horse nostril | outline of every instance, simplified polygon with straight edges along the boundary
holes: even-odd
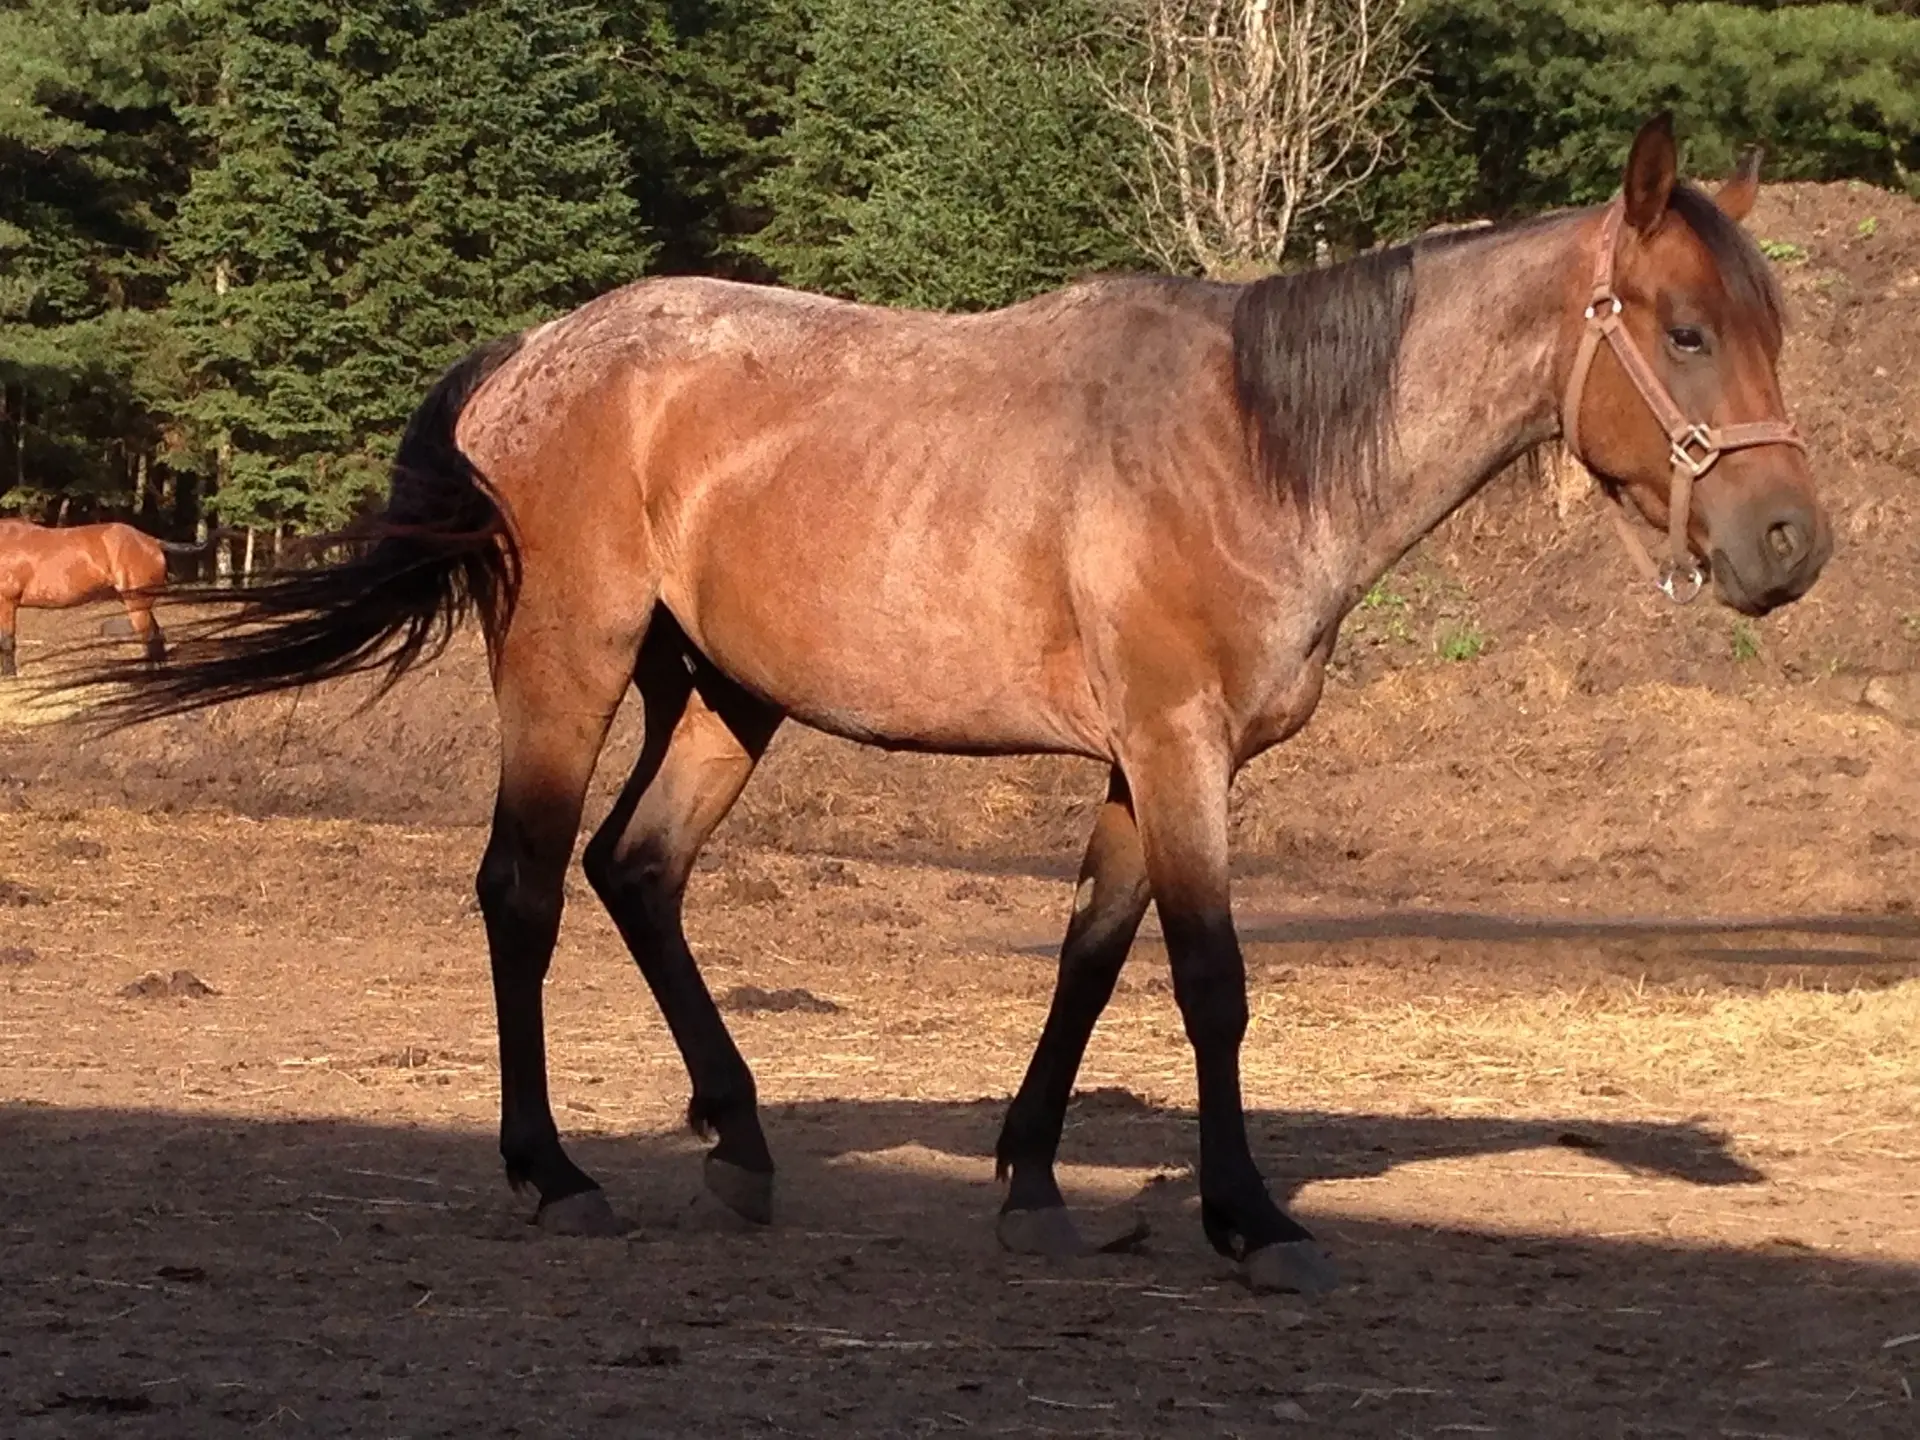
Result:
[[[1790,522],[1780,522],[1771,526],[1767,533],[1768,541],[1777,559],[1783,563],[1790,564],[1806,549],[1804,534],[1800,527]]]

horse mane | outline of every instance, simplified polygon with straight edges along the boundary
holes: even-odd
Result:
[[[1414,304],[1411,245],[1366,253],[1331,267],[1268,277],[1246,286],[1234,310],[1232,330],[1236,387],[1241,408],[1253,427],[1257,459],[1272,490],[1309,509],[1337,483],[1371,493],[1391,443],[1393,396],[1402,341]]]
[[[1674,186],[1668,203],[1707,248],[1733,301],[1742,307],[1760,316],[1770,329],[1770,338],[1776,349],[1785,331],[1784,305],[1777,277],[1761,250],[1743,226],[1729,217],[1707,193],[1689,182]]]

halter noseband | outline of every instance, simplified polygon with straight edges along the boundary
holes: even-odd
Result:
[[[1608,512],[1631,557],[1646,578],[1678,605],[1696,598],[1706,579],[1694,560],[1687,535],[1693,484],[1728,451],[1768,445],[1789,445],[1805,451],[1805,443],[1790,421],[1769,420],[1714,427],[1689,420],[1622,322],[1622,303],[1614,290],[1614,270],[1625,201],[1615,199],[1605,214],[1584,330],[1563,404],[1562,425],[1566,446],[1578,458],[1580,410],[1586,383],[1601,341],[1605,339],[1621,367],[1669,438],[1672,464],[1668,535],[1670,555],[1663,564],[1655,561],[1626,514],[1626,499],[1612,486],[1606,490],[1615,507]]]

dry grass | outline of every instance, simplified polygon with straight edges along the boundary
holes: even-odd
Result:
[[[1883,990],[1819,991],[1789,986],[1756,994],[1684,993],[1629,986],[1487,998],[1446,998],[1370,1007],[1355,995],[1268,997],[1255,1014],[1249,1073],[1254,1083],[1314,1084],[1325,1093],[1353,1095],[1371,1090],[1408,1095],[1472,1095],[1477,1103],[1528,1107],[1582,1105],[1599,1096],[1695,1107],[1721,1101],[1763,1098],[1910,1123],[1920,1114],[1920,981],[1907,981]]]
[[[0,680],[0,728],[31,729],[74,718],[111,691],[107,687],[93,687],[87,690],[52,692],[42,683],[31,679]]]

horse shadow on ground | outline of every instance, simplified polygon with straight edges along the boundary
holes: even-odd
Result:
[[[1732,1151],[1727,1134],[1698,1122],[1612,1122],[1581,1117],[1536,1119],[1252,1109],[1247,1116],[1251,1143],[1277,1198],[1284,1203],[1315,1182],[1377,1178],[1405,1165],[1541,1150],[1588,1154],[1627,1174],[1675,1179],[1703,1187],[1762,1184],[1767,1176]],[[901,1100],[803,1102],[769,1107],[766,1120],[771,1141],[790,1167],[829,1168],[855,1155],[915,1146],[973,1164],[984,1179],[991,1179],[995,1143],[1008,1101],[994,1097],[942,1104]],[[1061,1164],[1155,1172],[1150,1188],[1162,1195],[1192,1196],[1198,1121],[1190,1109],[1153,1104],[1120,1087],[1100,1087],[1075,1093],[1060,1151]]]
[[[991,1150],[1002,1102],[822,1101],[769,1108],[769,1130],[783,1167],[776,1225],[751,1230],[718,1209],[699,1186],[699,1142],[679,1133],[577,1135],[572,1149],[640,1225],[624,1240],[571,1241],[541,1232],[501,1183],[491,1133],[355,1120],[296,1120],[0,1104],[0,1376],[0,1434],[16,1437],[308,1434],[573,1435],[1265,1434],[1307,1415],[1313,1434],[1902,1434],[1912,1418],[1902,1387],[1920,1269],[1782,1243],[1700,1245],[1572,1230],[1564,1215],[1530,1226],[1509,1207],[1500,1226],[1430,1208],[1412,1221],[1308,1207],[1352,1284],[1321,1302],[1251,1295],[1199,1236],[1186,1172],[1141,1192],[1155,1230],[1149,1253],[1053,1263],[1002,1254],[994,1243]],[[1252,1124],[1280,1190],[1434,1160],[1570,1144],[1635,1173],[1703,1187],[1765,1183],[1716,1133],[1699,1126],[1259,1112]],[[1098,1091],[1075,1106],[1065,1157],[1083,1166],[1180,1167],[1193,1145],[1191,1116]]]
[[[1236,912],[1236,930],[1256,974],[1272,959],[1295,965],[1340,964],[1355,945],[1435,942],[1446,948],[1448,961],[1484,974],[1505,974],[1509,958],[1525,957],[1524,977],[1538,979],[1548,958],[1586,973],[1725,983],[1739,987],[1806,984],[1883,984],[1920,976],[1920,916],[1909,914],[1724,915],[1519,915],[1488,911],[1424,908],[1312,913]],[[1001,945],[1020,957],[1052,963],[1058,955],[1058,938],[1034,933]],[[1136,957],[1163,964],[1164,942],[1151,919],[1141,930]]]

